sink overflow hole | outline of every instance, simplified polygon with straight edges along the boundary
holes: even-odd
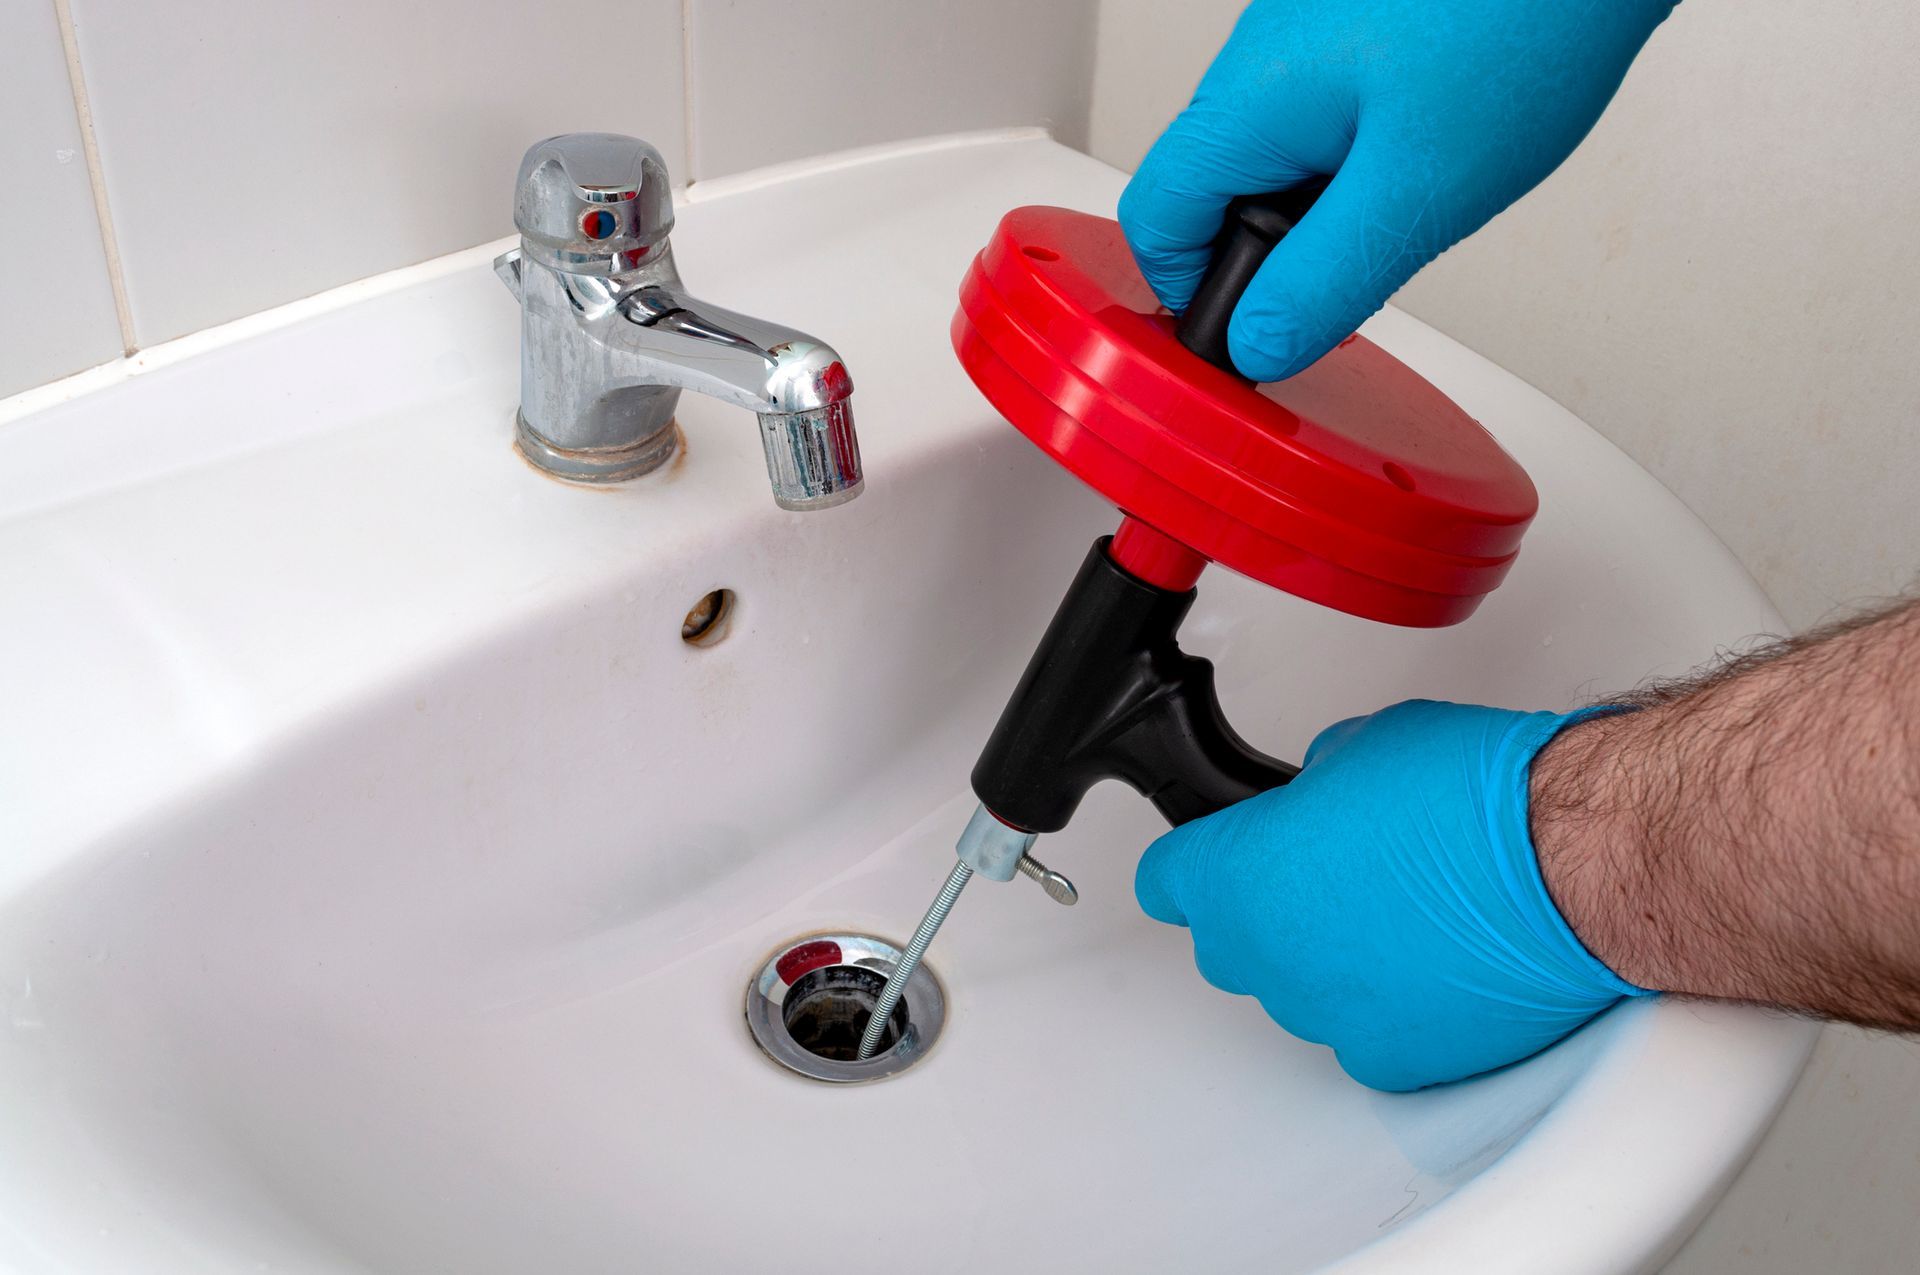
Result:
[[[707,593],[689,610],[683,621],[681,632],[682,640],[694,646],[708,646],[718,642],[726,635],[736,600],[733,590],[721,588]]]
[[[855,966],[837,965],[815,970],[801,977],[788,990],[783,1010],[783,1023],[794,1042],[814,1056],[842,1062],[858,1062],[858,1048],[886,980],[882,974]],[[881,1051],[893,1048],[908,1028],[908,1008],[904,1000],[896,1006],[881,1041]]]

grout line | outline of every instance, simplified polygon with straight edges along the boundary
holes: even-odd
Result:
[[[91,189],[123,351],[131,357],[138,349],[118,244],[109,207],[102,165],[71,10],[71,0],[52,0],[63,46]]]
[[[694,0],[681,0],[681,46],[683,93],[683,141],[686,169],[683,181],[691,182],[699,171],[695,154],[696,136],[694,123],[693,40],[692,32]]]
[[[520,244],[517,234],[372,276],[146,347],[117,360],[0,399],[0,426],[196,356],[405,289],[492,266],[493,257]]]

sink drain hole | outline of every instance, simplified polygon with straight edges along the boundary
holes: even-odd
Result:
[[[788,989],[783,1010],[784,1025],[794,1042],[809,1053],[822,1058],[844,1062],[857,1062],[859,1045],[887,978],[878,972],[856,966],[838,965],[815,970],[803,976]],[[894,1048],[909,1027],[908,1009],[904,1000],[896,1007],[882,1037],[881,1051]]]
[[[859,1045],[887,980],[900,958],[899,948],[871,936],[845,933],[811,935],[795,940],[772,953],[748,988],[745,1009],[747,1024],[760,1049],[785,1068],[813,1079],[836,1083],[872,1081],[895,1075],[923,1059],[945,1024],[945,998],[938,980],[923,963],[908,980],[905,993],[889,1018],[878,1052],[864,1061],[858,1058]]]

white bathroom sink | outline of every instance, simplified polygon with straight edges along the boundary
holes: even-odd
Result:
[[[1018,135],[911,146],[697,190],[681,209],[675,249],[691,287],[830,339],[852,367],[869,490],[838,511],[789,515],[772,506],[752,418],[689,394],[680,411],[689,449],[672,468],[614,491],[568,487],[534,474],[512,451],[517,311],[476,250],[275,327],[270,320],[0,428],[0,1008],[0,1271],[26,1273],[848,1271],[1626,1270],[1657,1263],[1712,1204],[1774,1113],[1813,1040],[1809,1025],[1738,1008],[1667,1001],[1626,1006],[1538,1059],[1481,1080],[1412,1095],[1377,1095],[1195,973],[1185,932],[1147,921],[1130,893],[1135,857],[1162,825],[1144,800],[1107,784],[1041,853],[1080,885],[1081,906],[1059,909],[1028,883],[974,885],[930,955],[949,1002],[945,1032],[921,1064],[885,1083],[835,1088],[781,1071],[753,1045],[741,1015],[748,979],[785,939],[836,928],[903,938],[950,865],[973,756],[1084,552],[1116,517],[991,413],[949,353],[947,327],[960,274],[1003,210],[1027,202],[1110,210],[1122,176],[1042,138]],[[1326,721],[1417,695],[1555,708],[1683,666],[1779,619],[1726,550],[1654,481],[1557,405],[1407,316],[1389,310],[1366,330],[1478,416],[1533,473],[1543,509],[1510,580],[1462,627],[1407,632],[1339,615],[1213,570],[1182,642],[1217,662],[1227,712],[1251,742],[1291,758]],[[738,596],[728,634],[704,648],[680,639],[689,606],[722,586]]]

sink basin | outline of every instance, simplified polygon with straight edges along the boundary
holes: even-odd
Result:
[[[114,383],[0,426],[0,703],[0,1142],[0,1270],[30,1273],[842,1271],[873,1263],[922,1270],[1630,1270],[1659,1262],[1713,1204],[1799,1072],[1813,1028],[1737,1007],[1664,1001],[1624,1006],[1539,1058],[1479,1080],[1411,1095],[1374,1094],[1195,973],[1185,932],[1148,922],[1131,900],[1134,859],[1161,825],[1144,800],[1106,784],[1042,854],[1079,884],[1081,905],[1059,909],[1029,883],[974,885],[928,958],[947,997],[945,1032],[920,1064],[885,1083],[830,1087],[782,1071],[754,1046],[742,1016],[747,982],[783,942],[819,930],[904,938],[950,864],[972,758],[1083,553],[1115,516],[990,412],[948,352],[947,323],[962,270],[1005,208],[1034,201],[1110,210],[1123,176],[1037,135],[1011,134],[923,143],[700,188],[681,207],[675,252],[706,295],[824,334],[846,354],[857,382],[869,491],[832,513],[784,514],[770,503],[753,419],[701,398],[683,399],[684,457],[618,490],[575,489],[538,476],[512,452],[517,315],[480,249],[153,356]],[[1294,758],[1323,723],[1416,695],[1554,708],[1684,666],[1779,618],[1724,548],[1658,484],[1556,404],[1406,315],[1388,310],[1365,330],[1482,420],[1534,475],[1543,509],[1511,578],[1465,626],[1409,632],[1342,616],[1214,570],[1182,640],[1218,664],[1223,703],[1252,743]],[[682,617],[715,588],[736,598],[718,641],[683,642]]]

